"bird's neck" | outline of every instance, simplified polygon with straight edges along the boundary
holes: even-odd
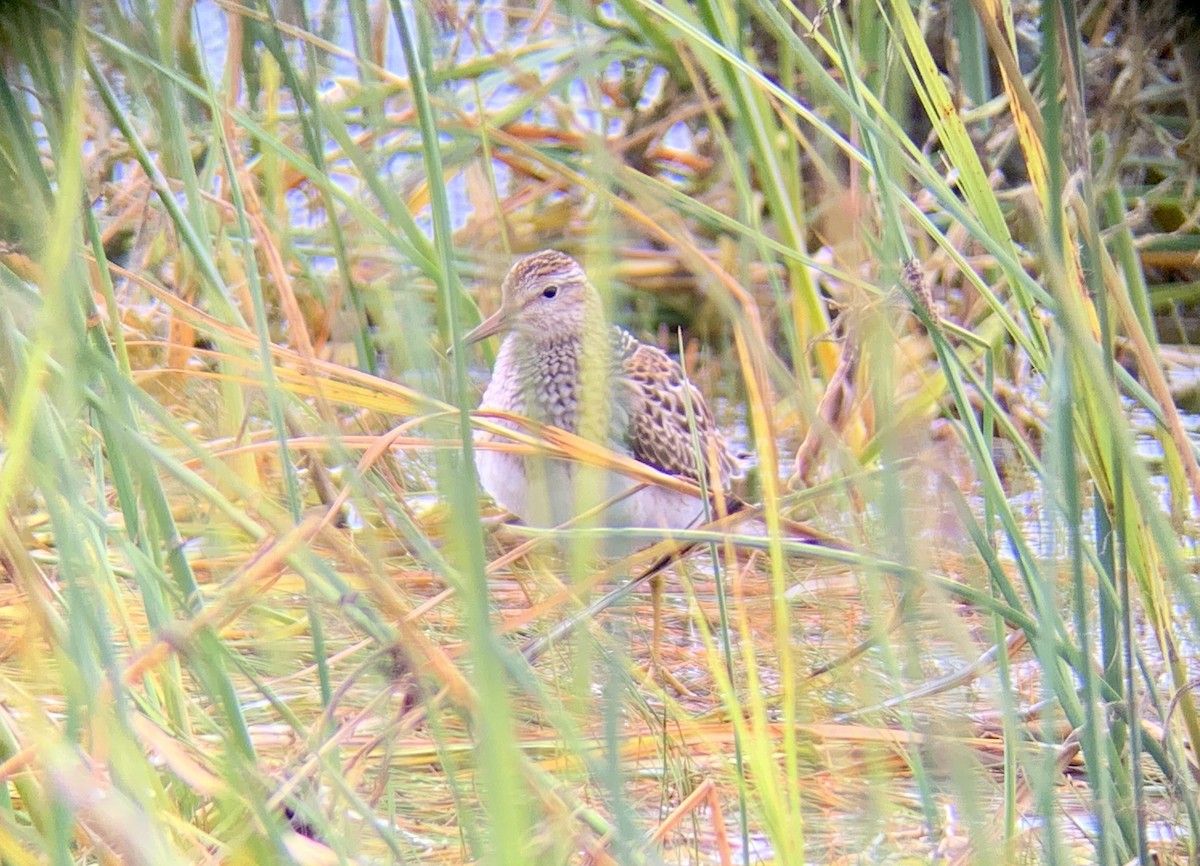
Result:
[[[518,367],[525,412],[529,417],[596,441],[604,441],[607,435],[610,413],[608,376],[612,359],[610,328],[604,321],[592,319],[587,328],[577,331],[537,335],[514,333],[509,336],[511,355]]]

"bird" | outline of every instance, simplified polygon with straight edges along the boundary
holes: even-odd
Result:
[[[726,489],[743,471],[742,459],[726,441],[700,391],[688,380],[679,364],[659,348],[640,341],[622,327],[607,323],[601,298],[576,259],[553,249],[522,257],[512,267],[501,285],[502,301],[498,310],[462,338],[467,346],[497,334],[504,335],[490,379],[477,408],[517,415],[590,439],[663,472],[711,488]],[[552,459],[544,468],[525,455],[485,448],[475,450],[476,468],[485,491],[498,503],[530,526],[552,527],[572,518],[576,508],[573,483],[578,467],[570,461]],[[602,521],[605,526],[683,529],[693,526],[707,512],[700,497],[653,485],[630,494],[627,501],[614,503]],[[479,430],[477,443],[503,441],[503,435]],[[518,429],[511,420],[500,419],[498,425]],[[693,429],[699,441],[702,461],[698,461]],[[625,480],[623,487],[632,488],[636,482]]]
[[[495,335],[504,336],[478,410],[521,416],[584,437],[665,473],[689,481],[706,490],[726,490],[743,472],[743,461],[723,436],[703,395],[685,375],[679,363],[657,347],[641,342],[626,330],[607,321],[602,298],[577,260],[562,252],[547,250],[519,258],[502,282],[500,308],[462,338],[468,346]],[[602,526],[680,530],[700,524],[711,510],[702,497],[657,485],[641,485],[615,471],[591,471],[574,461],[489,448],[507,437],[491,430],[476,430],[475,464],[482,487],[495,501],[529,526],[556,527],[600,503],[608,503],[597,519]],[[660,630],[659,586],[653,581],[656,638]],[[496,424],[516,430],[518,424],[500,415]],[[657,663],[657,639],[652,646],[652,663]]]

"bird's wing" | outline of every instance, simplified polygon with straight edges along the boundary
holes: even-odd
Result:
[[[633,457],[664,472],[699,482],[692,430],[693,422],[707,465],[712,466],[714,458],[719,477],[709,479],[710,485],[725,487],[731,478],[740,475],[740,464],[721,434],[702,395],[684,376],[680,365],[656,347],[641,343],[620,328],[614,328],[614,385],[618,392],[616,399],[627,407],[626,442]]]

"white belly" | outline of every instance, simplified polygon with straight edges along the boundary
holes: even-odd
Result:
[[[594,506],[607,501],[636,486],[635,482],[617,473],[589,469],[566,461],[518,455],[477,447],[493,437],[481,435],[475,451],[475,460],[482,486],[493,499],[528,525],[546,528],[557,526]],[[636,491],[607,506],[596,520],[596,524],[612,528],[632,527],[674,530],[691,527],[703,520],[704,508],[699,498],[652,485]]]

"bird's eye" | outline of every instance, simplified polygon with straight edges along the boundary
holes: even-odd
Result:
[[[552,285],[545,288],[542,293],[542,297],[549,299],[555,298],[559,290],[558,285]]]

